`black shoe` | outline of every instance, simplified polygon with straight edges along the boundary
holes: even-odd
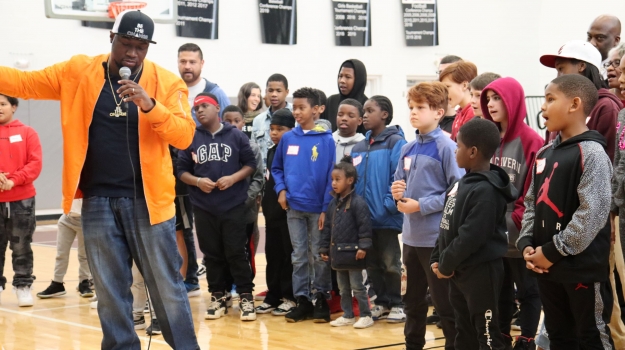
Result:
[[[504,334],[502,332],[502,335],[504,343],[504,350],[513,350],[512,343],[512,339],[510,335]]]
[[[305,320],[312,319],[313,318],[314,306],[306,297],[300,296],[297,301],[297,306],[284,316],[287,322],[297,322]]]
[[[433,311],[432,315],[428,316],[426,319],[426,324],[429,325],[434,325],[440,321],[440,316],[437,314],[435,309],[433,309]]]
[[[81,281],[77,288],[82,298],[83,297],[92,297],[94,294],[91,284],[89,280],[85,279],[86,280]]]
[[[330,322],[330,309],[326,299],[323,293],[317,293],[314,302],[313,301],[314,306],[313,321],[316,323],[325,323]]]
[[[257,319],[256,311],[254,305],[254,296],[250,293],[241,293],[240,298],[239,306],[240,312],[240,320],[245,321],[253,321]]]
[[[439,321],[436,323],[436,327],[439,329],[440,329],[444,328],[442,327],[442,323],[443,322]]]
[[[518,336],[513,349],[514,350],[535,350],[536,348],[536,344],[534,343],[534,339],[525,337],[523,336]]]
[[[152,319],[151,325],[146,329],[146,334],[149,335],[158,335],[162,334],[162,332],[159,323],[157,319]]]
[[[51,281],[51,283],[49,287],[45,290],[41,292],[37,293],[37,297],[44,299],[63,295],[67,294],[63,283],[55,282],[56,281]]]

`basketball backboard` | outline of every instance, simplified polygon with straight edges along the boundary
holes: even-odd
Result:
[[[72,19],[88,21],[108,21],[112,22],[117,14],[126,9],[139,9],[148,15],[157,23],[175,23],[177,15],[177,7],[176,0],[143,0],[139,1],[123,0],[44,0],[46,17],[50,18],[67,19]]]

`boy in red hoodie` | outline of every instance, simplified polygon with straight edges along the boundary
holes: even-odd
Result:
[[[529,349],[537,330],[541,311],[541,304],[536,280],[527,269],[522,255],[516,248],[515,244],[519,236],[523,214],[525,209],[523,200],[531,181],[531,169],[536,153],[543,146],[543,138],[523,122],[526,115],[525,96],[522,86],[513,78],[508,77],[495,80],[484,88],[480,97],[483,117],[496,123],[501,132],[501,143],[490,162],[505,170],[520,195],[515,202],[509,203],[506,218],[507,223],[508,251],[504,259],[504,276],[499,305],[500,328],[509,349],[512,341],[510,334],[513,312],[516,308],[515,303],[514,285],[517,285],[517,296],[520,302],[521,336],[517,338],[517,344],[514,349]]]
[[[23,124],[18,120],[12,118],[18,106],[18,99],[0,94],[0,265],[0,292],[5,289],[7,280],[4,274],[5,252],[10,239],[10,247],[12,251],[12,263],[14,272],[13,285],[17,295],[19,306],[33,306],[31,287],[34,279],[33,273],[33,254],[30,243],[35,229],[35,190],[33,183],[40,173],[42,168],[42,151],[38,135],[32,128]]]

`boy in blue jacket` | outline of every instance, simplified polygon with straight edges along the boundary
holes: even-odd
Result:
[[[407,319],[404,330],[407,350],[422,349],[425,343],[426,319],[428,308],[425,296],[428,288],[435,308],[441,320],[443,332],[446,340],[444,349],[453,350],[456,334],[454,313],[449,300],[449,280],[439,280],[430,268],[430,257],[437,241],[447,188],[462,177],[465,172],[458,167],[455,158],[456,145],[438,126],[439,119],[444,116],[448,103],[448,91],[444,84],[436,82],[418,84],[409,90],[410,121],[412,126],[418,129],[416,139],[402,147],[400,158],[391,190],[399,211],[405,214],[403,226],[403,259],[407,275],[407,286],[404,300]]]
[[[317,322],[330,322],[330,312],[327,301],[330,297],[331,283],[329,263],[322,260],[319,253],[321,236],[320,231],[323,227],[327,207],[331,200],[331,176],[335,160],[335,145],[331,133],[319,126],[315,126],[313,115],[319,111],[319,95],[313,88],[302,88],[293,93],[293,115],[299,125],[284,135],[277,147],[272,166],[272,172],[275,182],[275,191],[278,195],[278,201],[283,209],[287,211],[287,218],[293,249],[292,259],[293,269],[293,293],[297,300],[297,308],[285,315],[288,322],[296,322],[312,318]],[[314,282],[313,287],[317,292],[312,296],[309,269],[309,239],[311,243],[310,253],[313,257]],[[314,298],[315,305],[311,302]]]
[[[357,194],[365,199],[371,213],[373,246],[367,257],[367,272],[371,285],[376,294],[375,305],[371,311],[374,320],[385,319],[389,322],[397,322],[406,321],[400,292],[401,286],[401,253],[398,236],[402,229],[403,215],[397,209],[390,190],[400,157],[401,149],[406,143],[403,132],[399,126],[387,127],[393,119],[393,107],[391,102],[386,96],[374,96],[365,102],[363,124],[367,131],[366,138],[354,146],[351,153],[353,163],[359,175],[355,190]]]
[[[245,180],[254,173],[257,163],[248,138],[243,132],[227,123],[221,123],[219,117],[219,105],[215,96],[209,93],[200,93],[194,101],[194,107],[199,123],[192,144],[187,150],[179,152],[178,165],[178,177],[189,186],[189,194],[193,207],[199,246],[205,257],[209,289],[211,300],[204,319],[218,319],[227,312],[225,292],[232,286],[227,281],[226,270],[228,266],[240,297],[240,320],[251,321],[256,319],[252,292],[254,287],[251,267],[248,261],[245,247],[247,242],[245,214],[249,183]]]

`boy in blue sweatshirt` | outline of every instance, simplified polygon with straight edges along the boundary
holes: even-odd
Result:
[[[363,125],[367,131],[365,139],[356,144],[351,151],[353,163],[360,175],[355,187],[356,193],[364,198],[368,205],[371,214],[373,245],[367,256],[367,272],[371,286],[376,293],[375,305],[371,311],[374,320],[385,319],[389,322],[399,322],[406,321],[400,292],[401,286],[401,253],[398,236],[402,229],[403,215],[397,209],[390,190],[399,160],[402,147],[406,144],[403,132],[399,126],[388,127],[393,118],[393,107],[391,102],[386,96],[373,96],[364,103]]]
[[[302,88],[293,93],[293,115],[299,125],[284,135],[277,147],[271,169],[275,182],[275,191],[278,195],[278,201],[283,209],[287,211],[287,218],[293,249],[292,259],[293,269],[293,293],[297,300],[297,307],[284,316],[288,322],[296,322],[312,318],[317,322],[330,322],[330,313],[327,301],[330,297],[331,283],[329,263],[322,260],[319,253],[321,237],[320,231],[323,227],[327,207],[331,200],[331,175],[335,160],[335,144],[330,132],[315,124],[313,117],[319,110],[319,95],[313,88]],[[313,287],[317,293],[312,296],[308,260],[309,252],[313,257],[314,282]],[[312,243],[309,251],[309,239]],[[311,302],[314,298],[315,305]]]
[[[200,93],[194,101],[194,107],[199,123],[192,144],[187,150],[179,152],[178,165],[178,177],[189,186],[190,196],[193,207],[199,246],[205,257],[207,271],[206,275],[211,295],[211,300],[204,319],[217,319],[227,313],[225,293],[229,288],[226,278],[228,266],[240,297],[240,320],[251,321],[256,319],[252,292],[254,287],[251,266],[247,259],[245,246],[247,242],[245,214],[246,210],[245,202],[248,198],[248,183],[246,179],[252,175],[257,165],[248,137],[241,131],[227,123],[222,124],[219,119],[219,105],[215,96],[209,93]]]
[[[399,211],[405,214],[403,226],[403,259],[407,275],[407,286],[404,301],[407,319],[404,330],[407,350],[422,349],[425,344],[426,318],[428,307],[425,296],[428,288],[435,308],[441,320],[444,335],[446,340],[444,349],[453,350],[456,334],[454,312],[449,301],[449,280],[439,280],[430,268],[430,257],[437,240],[447,188],[463,176],[465,172],[458,167],[455,158],[456,145],[438,126],[439,119],[443,117],[448,104],[448,91],[444,84],[437,82],[428,82],[418,84],[409,90],[410,121],[412,126],[418,129],[416,139],[402,147],[394,182],[390,189]]]

